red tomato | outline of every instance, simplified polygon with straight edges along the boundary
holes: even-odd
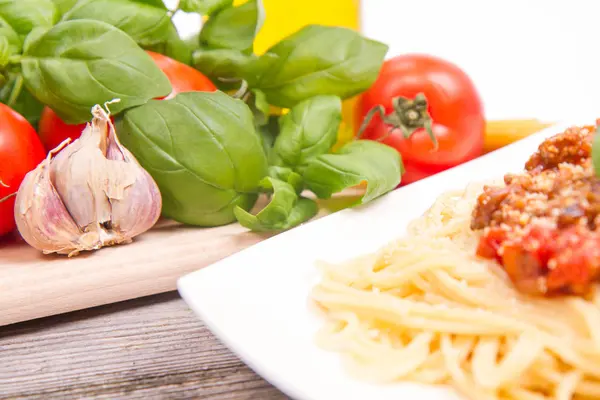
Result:
[[[153,59],[159,68],[165,73],[172,85],[172,93],[162,99],[169,99],[173,97],[178,93],[194,91],[216,91],[217,89],[210,79],[197,70],[185,64],[158,53],[146,51]]]
[[[37,166],[45,158],[45,152],[41,142],[36,132],[26,119],[6,105],[0,102],[0,200],[16,192],[26,174]],[[0,237],[14,230],[16,226],[14,220],[14,208],[15,200],[14,196],[0,202]]]
[[[485,125],[483,107],[478,92],[469,77],[458,67],[444,60],[430,56],[413,54],[400,56],[387,60],[383,65],[377,80],[370,89],[363,93],[357,104],[357,116],[360,120],[359,124],[373,107],[379,105],[384,106],[387,116],[393,111],[392,98],[399,97],[412,99],[421,92],[425,95],[428,105],[427,110],[433,122],[432,131],[438,142],[438,149],[423,128],[417,129],[407,140],[397,128],[382,142],[398,150],[402,157],[406,173],[402,177],[402,185],[414,182],[482,155]],[[391,127],[376,115],[363,133],[362,138],[375,140],[387,135]]]
[[[215,86],[207,77],[197,70],[189,66],[179,62],[161,54],[147,51],[158,66],[165,74],[168,78],[172,86],[172,92],[166,96],[159,99],[170,99],[179,93],[191,91],[214,91],[218,89]],[[73,140],[77,139],[85,127],[85,124],[73,125],[68,125],[61,120],[49,107],[45,107],[42,112],[39,124],[39,135],[46,149],[50,150],[56,147],[62,142],[69,137]]]

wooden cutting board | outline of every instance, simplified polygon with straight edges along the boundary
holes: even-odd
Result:
[[[201,228],[184,226],[170,221],[160,221],[154,228],[135,239],[132,244],[106,248],[71,258],[55,255],[45,255],[30,247],[19,238],[0,242],[0,326],[27,320],[174,290],[179,277],[208,265],[266,239],[271,235],[250,232],[238,224],[212,228]],[[353,190],[326,201],[320,201],[320,212],[317,218],[348,206],[355,201],[361,191]],[[264,201],[255,208],[260,208]]]

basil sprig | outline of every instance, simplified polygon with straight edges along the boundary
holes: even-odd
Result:
[[[117,98],[121,101],[110,106],[117,121],[117,131],[123,143],[158,183],[163,199],[163,215],[184,223],[202,226],[218,226],[236,221],[254,231],[286,230],[307,221],[317,213],[317,202],[305,196],[311,190],[319,199],[326,199],[348,187],[367,182],[367,190],[360,202],[367,202],[393,189],[400,181],[402,164],[397,151],[376,142],[355,141],[333,152],[340,124],[342,100],[362,92],[375,81],[387,49],[386,45],[366,38],[350,29],[310,25],[285,38],[261,55],[254,54],[254,41],[261,27],[264,14],[260,0],[253,0],[234,6],[232,0],[180,0],[177,10],[170,10],[159,0],[0,0],[0,101],[8,104],[35,124],[44,105],[51,107],[65,122],[73,124],[89,121],[91,106]],[[201,92],[181,93],[169,100],[152,100],[170,94],[172,89],[166,76],[144,50],[153,50],[193,65],[222,89],[240,88],[235,98],[222,92]],[[185,41],[180,38],[170,18],[178,10],[200,13],[208,18],[199,34]],[[260,195],[270,198],[266,207],[254,215],[250,211]],[[289,108],[282,116],[270,115],[273,106]]]

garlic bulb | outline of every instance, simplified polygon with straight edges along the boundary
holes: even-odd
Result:
[[[80,138],[70,144],[66,141],[48,154],[47,158],[34,170],[27,174],[18,191],[15,206],[15,218],[19,232],[28,244],[46,254],[53,253],[66,254],[73,256],[84,250],[93,250],[112,245],[131,242],[132,238],[150,229],[157,221],[160,215],[162,202],[159,190],[153,179],[139,164],[132,154],[120,144],[108,113],[98,105],[92,108],[93,119],[83,131]]]

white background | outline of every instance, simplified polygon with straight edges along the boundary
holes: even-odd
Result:
[[[600,115],[600,0],[361,0],[362,31],[366,36],[385,42],[390,46],[388,57],[415,52],[433,54],[459,65],[473,79],[484,101],[487,118],[534,117],[549,121],[585,119],[587,123]],[[181,33],[189,34],[189,27],[198,27],[198,16],[178,14],[175,19]]]
[[[594,118],[600,115],[600,0],[362,0],[362,22],[364,35],[390,44],[388,57],[411,52],[427,53],[439,56],[457,64],[471,76],[484,100],[488,118],[523,117],[535,117],[553,121],[571,118]]]

